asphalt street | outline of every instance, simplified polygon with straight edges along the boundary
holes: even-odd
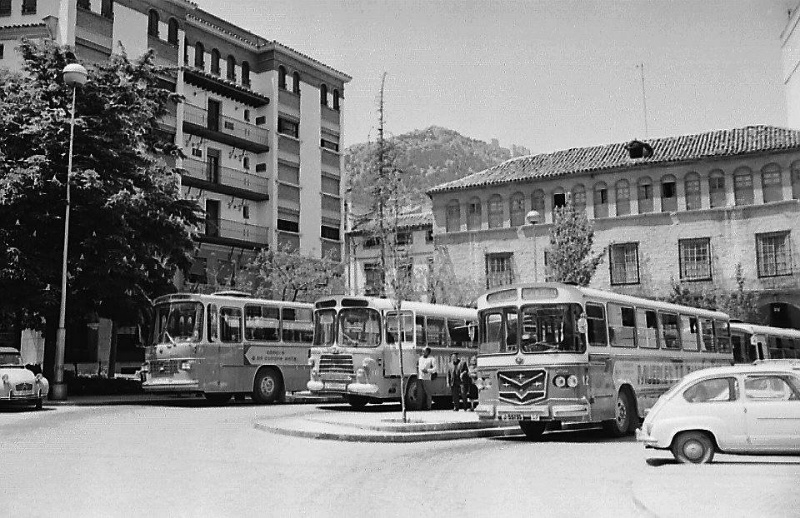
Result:
[[[247,401],[214,408],[199,398],[125,405],[49,407],[42,411],[0,411],[0,463],[3,475],[0,490],[3,516],[350,516],[472,516],[487,517],[510,513],[540,516],[626,516],[800,516],[800,457],[737,457],[718,454],[715,465],[685,466],[672,463],[670,454],[647,452],[631,438],[608,439],[598,431],[549,433],[539,442],[532,443],[520,438],[474,439],[404,444],[335,442],[277,435],[253,428],[255,422],[305,414],[333,412],[330,405],[257,406]],[[736,488],[737,498],[717,498],[721,488]]]

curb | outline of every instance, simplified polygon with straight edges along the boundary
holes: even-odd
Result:
[[[408,423],[402,423],[399,419],[392,423],[391,420],[383,420],[383,424],[364,424],[334,421],[329,419],[322,418],[308,417],[308,421],[316,422],[321,424],[354,428],[373,431],[397,433],[411,433],[468,430],[473,431],[473,430],[496,429],[501,428],[493,421],[467,421],[445,422],[428,422],[420,421]],[[518,429],[517,425],[508,427]]]
[[[44,400],[44,406],[98,406],[131,405],[149,403],[184,401],[206,401],[200,396],[154,395],[142,394],[132,394],[128,395],[88,396],[74,396],[66,400]],[[278,405],[315,404],[343,403],[342,399],[338,397],[298,396],[287,394],[286,400]],[[215,405],[209,402],[209,406],[225,406],[229,404]]]

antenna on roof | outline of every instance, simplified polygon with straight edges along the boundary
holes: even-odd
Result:
[[[645,64],[641,63],[635,66],[640,70],[641,83],[642,87],[643,108],[644,126],[645,138],[649,138],[648,129],[648,122],[646,102],[646,95],[644,73],[644,65]]]

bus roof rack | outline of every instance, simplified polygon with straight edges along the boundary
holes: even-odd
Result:
[[[223,290],[225,291],[220,291],[213,293],[213,295],[220,296],[236,297],[243,298],[250,298],[253,296],[246,292],[234,290]]]

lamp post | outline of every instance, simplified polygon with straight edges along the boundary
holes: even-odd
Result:
[[[538,282],[537,261],[535,226],[540,220],[540,216],[539,212],[535,210],[531,210],[526,214],[525,219],[526,223],[531,226],[531,233],[533,244],[533,254],[534,258],[533,262],[534,274],[534,283]]]
[[[54,372],[54,382],[52,387],[51,400],[65,400],[67,396],[67,390],[64,381],[64,364],[66,331],[65,327],[66,313],[67,269],[70,208],[70,179],[72,172],[74,129],[76,105],[76,92],[78,86],[83,86],[87,81],[88,74],[85,68],[79,64],[74,63],[66,65],[62,72],[64,81],[67,85],[72,87],[72,96],[67,177],[66,182],[66,199],[62,271],[59,325],[57,330]]]

